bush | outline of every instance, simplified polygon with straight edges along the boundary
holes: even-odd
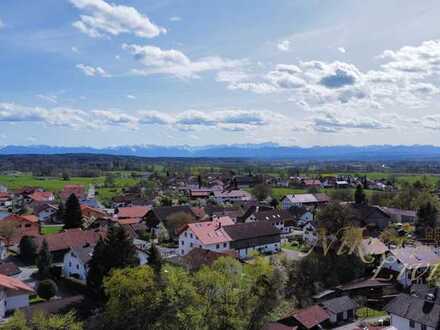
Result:
[[[54,296],[55,296],[58,290],[56,283],[52,280],[48,279],[40,282],[37,289],[37,294],[42,298],[46,300],[48,300]]]

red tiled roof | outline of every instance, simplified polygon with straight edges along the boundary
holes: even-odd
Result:
[[[137,224],[141,222],[142,220],[142,218],[125,218],[127,219],[122,219],[118,220],[118,223],[122,225],[126,225]]]
[[[35,191],[29,196],[31,197],[33,201],[40,202],[46,202],[54,199],[53,193],[51,192],[43,192]]]
[[[143,218],[151,208],[152,207],[137,206],[135,207],[124,207],[118,208],[118,212],[119,211],[117,215],[118,219],[135,218]]]
[[[30,293],[34,293],[34,290],[29,286],[20,280],[15,278],[0,274],[0,287],[16,291],[25,291]]]
[[[292,316],[300,323],[308,329],[312,328],[329,319],[329,315],[324,309],[317,305],[314,305],[307,308],[296,311]]]
[[[233,225],[234,223],[230,217],[224,216],[226,217],[221,217],[209,222],[190,223],[187,226],[202,243],[203,244],[215,244],[219,243],[228,242],[232,240],[226,232],[223,227],[224,226]]]
[[[34,215],[20,215],[12,214],[2,219],[1,221],[25,221],[33,223],[38,223],[38,218]]]
[[[95,245],[98,240],[101,236],[105,236],[105,232],[96,230],[90,230],[84,231],[78,228],[74,229],[68,229],[62,232],[38,237],[38,246],[46,239],[48,246],[50,252],[65,250],[71,248],[79,247],[83,246],[87,243],[91,245]]]

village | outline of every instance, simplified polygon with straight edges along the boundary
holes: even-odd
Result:
[[[18,309],[30,317],[38,311],[56,315],[89,299],[111,270],[130,265],[123,255],[115,258],[101,274],[97,275],[98,250],[118,244],[132,246],[138,267],[156,267],[165,264],[193,273],[213,265],[224,258],[231,258],[244,265],[252,265],[262,258],[289,277],[281,295],[288,306],[275,318],[264,318],[263,329],[403,329],[437,329],[440,324],[440,302],[437,290],[440,274],[435,267],[440,264],[439,231],[435,229],[438,219],[436,188],[419,181],[409,185],[398,185],[388,180],[371,180],[366,176],[357,177],[352,175],[318,177],[308,177],[300,174],[284,179],[268,175],[234,175],[230,173],[205,173],[193,176],[167,172],[161,179],[147,172],[139,184],[126,187],[103,205],[93,186],[66,183],[60,191],[52,192],[36,187],[27,187],[11,190],[6,186],[1,186],[0,201],[2,216],[0,223],[1,251],[0,275],[1,301],[0,317],[6,322]],[[381,205],[371,203],[364,190],[392,193],[395,205],[378,200]],[[289,187],[305,191],[274,198],[271,191],[277,187]],[[295,263],[295,272],[303,272],[300,277],[287,267]],[[335,274],[321,278],[325,268]],[[399,203],[409,207],[397,207]]]

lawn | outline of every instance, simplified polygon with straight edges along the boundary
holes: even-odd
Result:
[[[306,189],[289,188],[285,188],[275,187],[277,188],[272,188],[272,196],[277,199],[279,200],[284,196],[290,194],[299,194],[306,193]]]
[[[47,235],[57,233],[62,231],[63,230],[63,226],[61,225],[42,225],[41,228],[41,234],[43,235]]]
[[[387,314],[386,312],[372,309],[367,307],[362,307],[357,310],[357,317],[361,319],[367,318],[378,317],[386,316]]]

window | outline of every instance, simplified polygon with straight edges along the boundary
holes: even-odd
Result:
[[[190,247],[193,247],[193,243],[190,243]]]
[[[218,248],[220,247],[218,243],[216,246],[216,249],[220,249]]]
[[[187,232],[186,233],[185,231],[184,236],[187,237]]]
[[[181,243],[182,247],[184,245],[184,241],[182,239]]]
[[[77,263],[76,268],[78,271],[79,269],[79,265]]]
[[[184,254],[184,250],[182,248],[181,252],[182,256]]]
[[[193,234],[191,233],[190,232],[190,237],[193,238]]]
[[[72,265],[71,261],[70,263],[69,261],[69,267],[73,266]]]
[[[227,243],[223,243],[223,247],[226,248],[227,247]]]
[[[426,330],[427,329],[426,325],[421,324],[423,325],[421,325],[421,330]]]
[[[413,320],[409,320],[409,326],[410,328],[414,328],[415,326],[415,321]]]

